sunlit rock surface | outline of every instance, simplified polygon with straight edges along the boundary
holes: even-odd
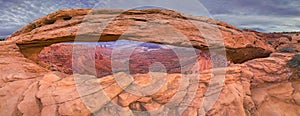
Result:
[[[185,15],[171,10],[154,9],[125,11],[113,9],[94,11],[90,9],[67,9],[55,12],[34,21],[18,31],[0,43],[0,115],[6,116],[15,115],[96,115],[181,115],[186,116],[209,115],[236,115],[241,116],[252,115],[256,116],[267,115],[300,115],[299,108],[299,86],[299,58],[294,56],[300,51],[288,52],[278,52],[281,45],[294,45],[297,49],[299,37],[295,34],[291,35],[292,39],[277,39],[283,35],[260,35],[263,33],[242,30],[223,22],[203,17]],[[143,44],[135,49],[129,58],[130,75],[122,70],[117,67],[123,67],[126,53],[129,49],[121,49],[109,43],[95,47],[81,44],[60,43],[74,41],[76,34],[84,34],[92,32],[99,27],[100,22],[118,15],[114,22],[104,31],[100,41],[114,41],[120,39],[154,43],[164,43],[163,45],[151,44]],[[188,61],[193,58],[196,62],[185,62],[189,70],[179,71],[176,55],[164,44],[180,47],[186,47],[187,42],[177,38],[167,38],[169,28],[142,28],[144,23],[153,23],[163,25],[170,24],[186,36],[194,48],[197,57],[182,57],[183,61]],[[223,53],[208,52],[208,44],[204,38],[215,39],[222,39],[224,42],[227,60],[219,56]],[[150,67],[150,72],[148,66],[154,62],[160,62],[165,65],[166,72],[157,71]],[[227,67],[219,67],[211,66],[212,59],[219,59],[221,65],[226,63]],[[88,29],[78,32],[79,24],[85,22],[90,25]],[[197,31],[187,19],[192,19],[192,22],[203,27]],[[120,37],[123,32],[134,23],[132,30],[125,34],[124,38]],[[110,76],[113,61],[116,65],[117,71]],[[88,38],[81,38],[87,42],[95,41]],[[200,63],[199,67],[193,67],[192,63]],[[117,58],[121,62],[114,62],[111,58]],[[83,18],[91,11],[91,17]],[[216,99],[206,99],[217,95]],[[278,48],[276,43],[282,43]],[[94,36],[99,39],[97,32]],[[141,89],[134,85],[141,85]],[[101,21],[92,19],[96,17]],[[154,17],[161,20],[153,20]],[[118,13],[123,13],[119,17]],[[118,52],[113,52],[115,48]],[[223,35],[219,38],[218,34]],[[215,28],[220,30],[216,32]],[[215,47],[220,45],[212,45]],[[132,79],[132,81],[125,80]]]

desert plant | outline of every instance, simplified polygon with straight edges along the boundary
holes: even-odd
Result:
[[[288,61],[288,65],[292,68],[300,68],[300,54],[295,54],[297,55],[294,55],[292,59]]]
[[[273,45],[272,41],[268,41],[268,43],[269,45]]]
[[[286,46],[281,48],[280,47],[279,51],[285,53],[293,53],[298,51],[293,47],[291,46]]]
[[[297,43],[300,43],[300,40],[297,40]]]
[[[0,38],[0,41],[4,41],[6,39],[4,38]]]

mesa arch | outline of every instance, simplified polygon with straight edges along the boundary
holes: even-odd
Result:
[[[68,33],[63,32],[75,32],[73,26],[56,27],[58,22],[49,21],[48,26],[44,25],[29,31],[16,32],[16,35],[8,38],[2,44],[11,45],[15,46],[12,48],[4,49],[9,46],[4,46],[0,52],[5,51],[1,55],[1,65],[3,80],[3,85],[1,95],[1,108],[5,108],[0,114],[20,114],[29,115],[33,112],[37,114],[61,114],[84,113],[88,112],[84,105],[80,105],[80,102],[77,98],[75,102],[72,98],[77,95],[72,96],[74,92],[73,88],[68,88],[63,93],[60,88],[64,88],[72,83],[72,75],[68,76],[63,74],[60,76],[55,74],[56,72],[46,70],[21,56],[16,57],[12,55],[2,57],[4,53],[10,54],[6,51],[16,50],[20,54],[15,43],[22,47],[33,45],[44,42],[47,43],[47,39],[43,39],[43,37],[52,37],[53,43],[63,41],[53,41],[61,37],[66,37],[64,40],[68,40],[67,37],[73,37]],[[219,101],[214,110],[209,111],[207,115],[212,114],[230,114],[234,115],[261,114],[267,115],[269,112],[268,108],[276,103],[275,107],[279,112],[286,113],[296,112],[299,107],[294,103],[285,103],[286,100],[266,100],[256,99],[256,96],[260,96],[262,92],[268,97],[272,97],[282,93],[289,93],[290,96],[298,94],[293,94],[293,90],[299,91],[293,87],[294,83],[286,81],[290,78],[291,71],[286,66],[286,61],[294,54],[274,53],[269,58],[258,58],[242,64],[237,64],[227,67],[227,79],[224,91],[221,95]],[[234,29],[224,24],[216,25],[223,30],[220,31],[224,34],[225,46],[229,50],[236,51],[235,55],[242,55],[239,57],[246,57],[248,52],[244,51],[245,55],[237,51],[247,48],[253,51],[256,48],[262,49],[266,52],[272,51],[272,49],[268,50],[268,45],[262,46],[263,40],[258,40],[258,42],[252,41],[254,37],[260,37],[255,35],[255,33],[245,32],[238,29]],[[42,95],[46,95],[54,99],[53,95],[62,98],[66,98],[53,102],[54,110],[49,111],[45,101],[50,100]],[[107,86],[110,88],[117,89],[118,92],[108,90],[109,93],[113,93],[112,97],[119,98],[124,98],[123,90],[114,86]],[[130,99],[123,99],[126,103],[120,102],[125,107],[131,107],[127,104],[139,105],[140,102],[136,100],[127,103]],[[186,111],[187,115],[197,114],[198,107],[191,107]],[[270,93],[270,88],[255,88],[259,85],[268,84],[276,84]],[[199,103],[203,92],[199,91],[198,95],[195,99],[192,105],[195,105]],[[207,73],[205,77],[201,82],[205,84],[211,75]],[[10,92],[15,90],[14,87],[28,92],[15,92],[15,95]],[[104,79],[108,79],[110,85],[114,84],[110,75]],[[75,16],[66,20],[62,22],[77,20]],[[52,83],[53,81],[57,81],[49,86],[42,82]],[[196,45],[201,39],[196,37],[199,41],[191,41]],[[27,98],[20,101],[16,100],[15,98]],[[157,96],[151,96],[151,100],[157,98]],[[173,83],[170,83],[169,86],[177,86]],[[263,101],[260,103],[256,103],[255,100]],[[173,43],[170,44],[181,45],[181,43]],[[287,100],[289,101],[295,99],[291,97]],[[233,107],[228,107],[228,104],[233,104]],[[163,91],[160,95],[167,95]],[[55,30],[46,30],[49,28],[53,28]],[[173,91],[173,89],[167,89],[166,91]],[[179,77],[176,73],[173,77]],[[159,102],[161,103],[166,99],[163,99]],[[286,108],[291,109],[292,110],[283,110]],[[115,34],[110,33],[112,37]],[[207,85],[202,84],[204,88]],[[56,85],[62,85],[57,88]],[[234,45],[240,46],[235,48]],[[55,87],[55,90],[50,89]],[[35,35],[33,36],[26,36],[28,35]],[[30,107],[28,110],[28,103]],[[142,38],[146,40],[148,38]],[[254,56],[258,56],[256,53]],[[231,98],[237,98],[237,100]],[[143,77],[144,75],[139,75]],[[131,109],[135,110],[139,109]]]
[[[241,63],[251,59],[268,56],[275,50],[263,40],[257,39],[258,37],[254,32],[246,32],[226,23],[208,18],[204,17],[187,15],[174,11],[162,9],[127,10],[113,9],[91,10],[93,9],[65,9],[58,11],[37,19],[6,38],[6,41],[0,43],[4,44],[11,43],[16,43],[19,47],[22,54],[29,59],[36,61],[38,55],[43,48],[55,43],[75,41],[74,40],[76,36],[76,41],[96,42],[99,41],[111,41],[118,40],[122,35],[122,39],[169,44],[179,46],[189,46],[189,42],[194,47],[199,49],[218,48],[223,46],[217,43],[223,40],[227,54],[227,58],[233,62],[237,63]],[[161,28],[147,28],[147,24],[144,23],[163,25],[171,25],[188,39],[186,42],[181,39],[171,38],[162,38],[162,36],[170,34],[167,29]],[[114,20],[108,24],[101,34],[97,32],[99,27],[104,28],[102,23],[109,21],[110,18]],[[83,24],[89,28],[81,29],[81,24]],[[129,28],[130,28],[130,32],[123,33]],[[215,44],[209,44],[210,42]]]

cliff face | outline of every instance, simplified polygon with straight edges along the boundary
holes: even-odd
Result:
[[[89,115],[93,114],[100,115],[213,115],[299,115],[300,101],[299,60],[297,56],[299,47],[297,35],[268,34],[246,30],[242,30],[223,22],[203,17],[191,16],[168,10],[158,9],[132,10],[126,11],[115,9],[108,9],[93,11],[89,9],[67,9],[55,12],[34,21],[16,32],[0,44],[0,115]],[[169,50],[152,46],[157,50],[136,51],[131,56],[131,77],[121,71],[112,74],[110,56],[112,48],[98,47],[80,52],[74,52],[83,54],[72,62],[77,62],[75,68],[71,63],[74,47],[82,45],[62,44],[55,44],[60,42],[80,41],[93,42],[114,41],[119,39],[164,44],[181,47],[189,47],[190,43],[196,50],[197,56],[196,60],[201,66],[180,74],[178,67],[176,55]],[[215,49],[215,54],[224,54],[219,52],[221,45],[219,41],[223,41],[227,58],[228,66],[216,68],[209,65],[212,58],[222,59],[218,57],[210,57],[206,54],[208,48]],[[158,61],[165,65],[168,73],[145,71],[153,61]],[[279,48],[291,45],[297,50],[287,53]],[[94,64],[90,64],[92,59],[96,59]],[[225,76],[224,85],[221,77]],[[142,85],[141,89],[134,85]],[[92,78],[94,75],[102,78]],[[190,63],[187,67],[194,67]],[[209,98],[216,96],[216,100]],[[98,73],[94,74],[95,68]],[[100,34],[99,30],[104,30]],[[78,80],[78,76],[83,77]],[[132,81],[125,80],[131,78]],[[85,52],[90,50],[93,52]]]
[[[300,51],[300,32],[286,32],[268,33],[263,33],[252,30],[246,29],[244,31],[256,33],[260,38],[264,40],[275,49],[276,52],[295,52]]]

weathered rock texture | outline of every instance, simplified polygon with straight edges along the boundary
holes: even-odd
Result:
[[[199,17],[182,14],[174,11],[158,9],[134,10],[130,10],[126,11],[114,9],[93,11],[90,9],[70,9],[66,10],[60,10],[38,19],[19,30],[6,39],[8,41],[17,40],[17,43],[22,49],[23,54],[30,59],[36,59],[38,54],[43,47],[59,42],[72,41],[77,36],[76,41],[110,41],[120,39],[138,40],[139,41],[163,43],[171,44],[181,46],[189,46],[191,45],[197,48],[205,48],[209,47],[214,48],[225,46],[228,58],[234,62],[239,63],[255,58],[268,56],[274,49],[263,40],[258,39],[258,36],[254,33],[240,30],[229,24],[219,21],[203,17]],[[90,34],[87,36],[83,35]]]
[[[245,31],[252,32],[257,34],[259,38],[263,39],[264,40],[276,50],[276,52],[299,52],[300,50],[300,32],[293,32],[269,33],[263,33],[252,30],[246,29],[243,30]]]
[[[110,9],[95,11],[88,9],[70,9],[58,11],[36,20],[16,32],[5,41],[0,42],[0,115],[66,115],[115,115],[187,115],[191,116],[202,115],[239,115],[243,116],[250,115],[300,115],[300,93],[299,68],[291,66],[287,63],[299,52],[287,53],[277,53],[271,45],[256,32],[243,31],[223,22],[201,17],[190,16],[167,10],[155,9],[123,11]],[[93,33],[106,19],[118,15],[113,22],[108,25],[99,41],[111,41],[119,38],[125,39],[170,44],[178,46],[187,46],[187,41],[169,35],[166,28],[151,28],[143,27],[143,23],[155,23],[161,26],[167,24],[172,25],[187,37],[194,47],[198,49],[207,49],[208,44],[204,38],[208,38],[212,41],[224,39],[225,48],[229,60],[238,64],[232,64],[225,68],[214,68],[213,74],[210,70],[202,70],[196,78],[182,77],[191,74],[165,73],[155,72],[131,75],[134,82],[123,81],[123,88],[117,82],[116,77],[122,77],[127,74],[121,72],[114,75],[110,75],[99,78],[95,78],[91,75],[69,74],[57,71],[48,70],[35,62],[41,50],[45,47],[55,43],[73,41],[76,35],[92,34],[89,38],[79,37],[80,41],[98,41],[99,33]],[[146,85],[154,81],[150,76],[163,76],[164,82],[155,93],[143,96],[126,91],[128,89],[132,89],[136,92],[148,92],[137,89],[132,85]],[[221,92],[212,108],[208,108],[206,103],[214,102],[209,100],[205,102],[204,99],[217,94],[221,87]],[[78,32],[79,24],[86,21],[89,28]],[[224,74],[226,78],[224,84],[217,82],[209,82],[213,77],[221,81]],[[132,30],[121,35],[129,25]],[[201,29],[196,28],[191,23],[200,25]],[[206,93],[210,85],[213,91]],[[299,65],[299,60],[295,60],[294,65]],[[82,81],[78,80],[77,76],[82,76]],[[218,44],[212,44],[211,47],[218,47]],[[89,12],[91,15],[84,18]],[[215,28],[219,29],[218,33]],[[215,36],[219,34],[223,36]]]

